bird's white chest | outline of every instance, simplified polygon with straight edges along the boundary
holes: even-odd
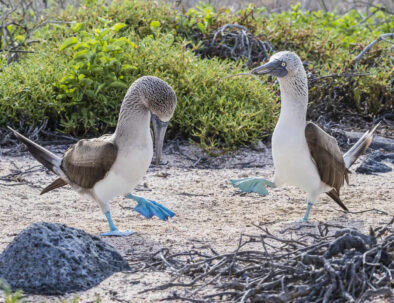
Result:
[[[130,147],[119,151],[117,157],[109,172],[104,179],[96,183],[94,187],[94,191],[97,197],[101,200],[107,201],[116,196],[130,192],[133,188],[144,176],[151,162],[153,154],[153,147],[150,139],[150,144],[136,145]]]
[[[311,157],[304,133],[305,126],[290,127],[284,122],[279,121],[273,134],[272,141],[272,152],[275,170],[274,182],[279,186],[285,184],[296,186],[308,192],[317,191],[320,187],[320,177],[316,167]]]

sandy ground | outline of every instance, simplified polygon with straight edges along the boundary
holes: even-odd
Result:
[[[271,230],[278,230],[300,219],[303,215],[306,207],[305,194],[297,188],[289,187],[270,189],[270,195],[263,197],[253,194],[241,194],[230,185],[229,178],[260,176],[270,179],[273,175],[272,161],[269,148],[259,152],[242,149],[235,154],[215,159],[209,159],[195,147],[174,145],[167,147],[164,159],[167,163],[159,167],[151,166],[145,178],[135,190],[135,194],[158,201],[175,212],[176,216],[166,223],[155,218],[148,220],[132,210],[135,205],[134,201],[118,197],[112,200],[111,209],[115,222],[120,229],[130,229],[136,231],[133,236],[122,238],[103,238],[115,247],[127,258],[136,253],[146,253],[155,251],[161,247],[168,247],[174,250],[185,250],[191,248],[203,248],[209,245],[220,251],[230,251],[234,249],[241,233],[257,233],[258,229],[254,225],[265,224]],[[20,231],[33,223],[43,221],[66,224],[93,234],[98,234],[108,229],[106,219],[95,202],[81,197],[67,186],[42,196],[39,195],[40,190],[54,179],[54,175],[41,168],[28,153],[16,157],[6,156],[0,157],[0,177],[16,171],[25,171],[32,168],[32,172],[15,176],[15,182],[0,181],[0,219],[2,232],[0,234],[0,252],[4,249]],[[349,209],[355,212],[374,208],[384,212],[372,211],[355,214],[346,214],[332,201],[323,195],[311,211],[310,221],[339,222],[344,225],[353,226],[366,230],[371,226],[377,227],[387,223],[394,213],[394,172],[384,174],[372,175],[351,174],[351,185],[343,187],[341,197]],[[117,273],[88,291],[59,297],[25,296],[26,302],[59,302],[79,297],[81,302],[94,302],[98,297],[103,302],[156,302],[167,296],[170,292],[158,292],[140,293],[141,291],[169,280],[170,274],[162,272],[139,272],[137,273]],[[0,303],[5,296],[0,292]],[[204,167],[216,167],[221,169],[209,169]]]

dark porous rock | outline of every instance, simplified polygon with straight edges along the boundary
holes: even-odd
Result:
[[[376,150],[377,149],[383,149],[389,151],[393,151],[394,149],[394,139],[384,137],[374,134],[372,142],[369,148]],[[359,132],[345,132],[346,136],[349,138],[350,142],[354,143],[358,141],[357,140],[361,138],[361,136],[365,133]]]
[[[88,234],[81,230],[58,224],[42,222],[34,224],[22,231],[6,248],[0,255],[0,278],[10,285],[13,290],[20,289],[27,293],[40,294],[60,294],[90,289],[114,273],[122,271],[130,270],[129,265],[114,248],[97,237]]]
[[[392,168],[382,162],[388,162],[392,164],[394,164],[394,153],[384,153],[380,151],[373,151],[373,152],[369,154],[367,158],[356,170],[357,173],[370,174],[379,173],[383,173],[392,171]]]

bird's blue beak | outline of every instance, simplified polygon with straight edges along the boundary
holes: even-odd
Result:
[[[279,60],[273,60],[261,66],[254,68],[250,73],[253,75],[261,75],[268,74],[273,75],[278,77],[282,77],[286,76],[288,72],[286,68],[286,64],[283,64],[283,61]]]

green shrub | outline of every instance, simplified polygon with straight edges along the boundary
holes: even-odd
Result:
[[[116,33],[127,25],[118,23],[110,28],[99,30],[97,29],[91,32],[81,31],[82,24],[78,23],[73,28],[78,33],[78,37],[72,37],[65,40],[59,50],[66,51],[72,47],[72,60],[68,63],[70,72],[55,85],[60,91],[56,98],[66,104],[66,111],[60,124],[64,131],[76,135],[82,132],[98,132],[106,131],[108,127],[116,126],[115,114],[118,110],[122,96],[130,84],[123,80],[135,67],[128,63],[127,57],[137,46],[125,37],[115,37]]]
[[[316,108],[328,108],[332,107],[339,112],[344,110],[368,119],[377,114],[392,110],[393,102],[393,85],[392,81],[393,69],[390,47],[385,42],[375,45],[360,61],[357,68],[354,63],[354,59],[361,51],[365,47],[383,33],[394,32],[394,16],[374,8],[369,9],[372,17],[368,18],[363,14],[352,10],[340,17],[336,12],[315,12],[301,11],[296,4],[291,11],[266,15],[263,10],[251,6],[240,13],[238,19],[239,23],[253,29],[255,35],[267,38],[274,46],[276,50],[290,50],[296,52],[302,60],[308,62],[307,68],[311,75],[309,95],[311,113]],[[364,76],[341,77],[348,74],[360,74]],[[312,116],[317,117],[323,113],[319,112]],[[324,114],[331,116],[325,109]],[[330,77],[333,75],[339,75],[339,77]],[[314,77],[320,79],[315,81]],[[324,104],[329,102],[330,106]]]
[[[207,34],[209,28],[213,26],[217,22],[214,22],[217,16],[217,13],[212,5],[200,3],[194,8],[189,9],[184,15],[177,15],[177,21],[179,22],[178,31],[183,33],[186,36],[192,32],[195,27],[203,34]]]
[[[58,80],[62,78],[66,65],[65,58],[58,55],[56,51],[46,51],[45,49],[40,52],[26,56],[20,64],[16,63],[2,66],[2,71],[0,74],[0,124],[17,124],[21,121],[29,125],[42,123],[45,119],[49,119],[53,123],[51,127],[56,127],[58,115],[65,110],[65,105],[56,99],[57,95],[55,91],[54,85]]]
[[[148,1],[134,0],[122,1],[118,0],[113,2],[109,8],[108,17],[115,22],[122,22],[126,24],[132,32],[136,33],[140,37],[144,37],[152,33],[151,25],[152,21],[160,21],[162,31],[171,33],[175,33],[176,29],[176,20],[177,12],[173,5],[159,1]]]

